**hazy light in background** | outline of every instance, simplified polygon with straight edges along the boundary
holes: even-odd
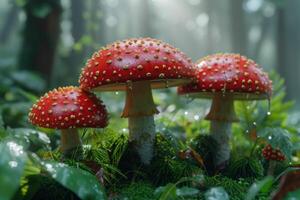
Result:
[[[169,3],[170,0],[151,0],[155,3],[158,4]]]
[[[244,3],[244,9],[249,12],[255,12],[259,10],[263,4],[263,0],[248,0],[248,1]]]
[[[200,4],[201,2],[201,0],[188,0],[188,3],[191,5],[195,6]]]
[[[270,17],[274,16],[275,12],[275,8],[276,9],[274,5],[275,4],[269,3],[267,3],[264,7],[263,11],[263,15],[266,17]]]
[[[118,21],[116,17],[111,15],[107,17],[105,21],[107,26],[112,27],[116,26]]]
[[[106,5],[113,8],[118,6],[119,4],[119,0],[106,0],[104,1]]]
[[[194,20],[191,20],[187,21],[186,25],[186,29],[189,31],[193,31],[196,27],[196,22],[195,24]]]
[[[198,26],[203,27],[207,26],[207,25],[209,21],[209,17],[206,13],[202,13],[198,15],[196,19],[196,22]]]
[[[61,34],[62,39],[61,41],[65,47],[70,48],[72,47],[74,43],[74,39],[71,33],[71,25],[70,21],[62,21],[61,24],[61,32],[62,30],[63,34]]]
[[[72,26],[71,21],[66,20],[62,20],[61,25],[61,30],[62,34],[61,35],[62,39],[61,41],[66,48],[73,48],[73,46],[75,42],[73,37],[71,33],[71,30]],[[71,6],[70,0],[62,0],[62,6],[64,10],[69,10]],[[65,12],[64,15],[68,16],[70,15],[69,13]]]
[[[248,36],[250,41],[252,42],[256,42],[260,39],[261,35],[261,30],[259,26],[255,26],[251,27],[251,28],[249,32],[249,35]]]

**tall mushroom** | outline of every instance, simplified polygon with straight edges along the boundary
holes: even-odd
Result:
[[[47,93],[36,102],[32,107],[29,114],[29,121],[33,124],[42,127],[56,129],[61,129],[61,149],[65,157],[69,157],[73,152],[71,151],[81,147],[81,141],[78,134],[77,128],[90,127],[106,128],[108,122],[106,109],[101,100],[98,100],[96,96],[77,87],[69,86],[55,89]]]
[[[148,38],[140,38],[138,39],[130,39],[122,41],[118,41],[103,48],[94,54],[88,61],[85,67],[82,71],[79,82],[81,87],[86,90],[101,91],[126,91],[126,101],[122,117],[128,118],[129,126],[129,139],[134,145],[141,159],[142,163],[149,164],[153,155],[153,142],[155,134],[154,114],[159,113],[154,103],[151,89],[163,88],[181,85],[190,82],[193,74],[194,68],[190,59],[179,50],[159,40]]]
[[[256,100],[267,99],[270,97],[272,90],[272,84],[268,77],[268,75],[259,68],[255,62],[245,57],[238,54],[214,54],[201,59],[197,63],[196,82],[178,88],[178,94],[187,94],[193,97],[204,98],[208,98],[212,99],[212,104],[210,110],[205,119],[210,120],[210,133],[218,144],[218,150],[214,159],[214,163],[218,169],[224,168],[230,157],[230,151],[229,142],[231,135],[231,130],[232,122],[238,122],[234,109],[234,100]]]

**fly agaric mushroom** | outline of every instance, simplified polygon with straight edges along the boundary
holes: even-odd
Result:
[[[153,141],[155,137],[155,133],[154,114],[159,114],[154,103],[151,89],[164,88],[185,84],[190,82],[193,75],[194,67],[190,59],[179,50],[159,40],[148,38],[141,38],[139,39],[130,39],[122,41],[118,41],[103,48],[97,52],[88,60],[86,65],[81,74],[79,81],[81,88],[86,90],[101,91],[126,91],[126,103],[121,117],[128,118],[129,126],[129,139],[134,145],[141,159],[142,163],[149,164],[152,158],[153,152]]]
[[[265,159],[269,161],[269,166],[267,174],[269,175],[273,175],[275,167],[276,167],[276,162],[279,161],[283,161],[285,160],[285,156],[284,155],[279,149],[274,149],[269,143],[267,146],[266,145],[262,151],[262,154]]]
[[[205,119],[210,120],[210,133],[219,145],[219,149],[214,159],[214,163],[218,169],[224,168],[230,157],[230,151],[229,142],[231,135],[231,130],[232,122],[238,122],[234,109],[234,100],[256,100],[267,99],[270,97],[272,89],[271,82],[268,77],[268,75],[259,68],[255,62],[245,57],[238,54],[214,54],[201,59],[197,63],[197,71],[195,75],[196,79],[195,82],[178,88],[178,94],[187,94],[192,97],[204,98],[208,98],[212,99],[212,104],[210,110]]]
[[[29,120],[32,124],[46,128],[61,129],[61,149],[65,157],[68,157],[73,149],[81,148],[81,142],[76,128],[91,127],[103,128],[107,126],[107,111],[101,100],[98,100],[96,96],[77,87],[69,86],[55,89],[47,93],[35,104],[32,107],[29,114]]]

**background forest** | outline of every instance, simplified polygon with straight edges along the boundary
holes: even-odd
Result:
[[[240,53],[256,61],[268,73],[273,81],[274,90],[270,110],[267,102],[236,102],[236,110],[241,122],[234,125],[234,136],[232,140],[233,159],[244,158],[245,153],[259,159],[262,144],[253,139],[253,135],[264,138],[277,138],[273,142],[285,152],[291,159],[278,171],[277,176],[288,167],[299,164],[300,98],[300,21],[300,0],[115,0],[0,0],[0,140],[5,141],[18,138],[27,151],[35,153],[26,155],[29,159],[16,176],[12,191],[5,191],[9,200],[13,193],[15,199],[29,198],[27,191],[32,190],[20,187],[20,176],[22,184],[32,181],[27,175],[32,175],[33,182],[46,183],[42,180],[36,180],[34,176],[44,170],[50,173],[46,165],[36,158],[35,154],[44,159],[51,159],[58,161],[59,134],[55,131],[34,128],[27,120],[28,110],[39,97],[49,90],[59,86],[78,85],[78,77],[88,58],[100,47],[118,40],[136,37],[150,37],[160,39],[171,44],[187,54],[194,61],[209,54],[224,52]],[[109,128],[101,130],[81,130],[84,143],[102,149],[100,153],[87,153],[90,159],[100,159],[100,163],[104,168],[105,186],[109,194],[121,194],[115,199],[137,196],[137,199],[175,199],[169,194],[184,198],[190,194],[198,195],[198,199],[205,198],[203,194],[199,195],[199,190],[189,186],[177,188],[183,182],[198,182],[194,180],[181,180],[187,171],[199,172],[193,168],[195,163],[190,166],[178,165],[182,174],[175,174],[171,158],[163,154],[160,158],[169,161],[151,183],[143,182],[138,178],[128,185],[121,181],[124,177],[123,171],[118,169],[121,153],[126,150],[122,146],[122,136],[128,134],[127,121],[119,117],[124,105],[125,95],[121,92],[98,94],[106,105],[110,116]],[[208,122],[203,119],[210,105],[210,100],[196,100],[180,97],[176,93],[176,88],[153,91],[153,96],[160,112],[156,117],[157,132],[165,136],[156,140],[174,148],[170,152],[176,153],[194,145],[197,150],[197,136],[208,132]],[[261,174],[253,174],[259,167],[252,170],[247,168],[242,172],[232,167],[228,177],[208,176],[200,179],[206,181],[205,189],[201,188],[209,196],[209,188],[218,188],[216,192],[245,199],[237,193],[248,194],[247,199],[259,198],[264,199],[275,189],[266,189],[268,184],[278,185],[278,179],[263,179]],[[114,162],[105,160],[109,153],[103,151],[118,145],[120,155],[116,153]],[[59,182],[82,199],[89,199],[88,195],[75,193],[78,187]],[[259,191],[248,190],[256,180],[264,193],[259,195]],[[2,169],[0,160],[0,193],[6,170]],[[201,157],[210,156],[200,148]],[[172,179],[164,179],[162,174],[168,174]],[[33,170],[23,172],[25,165]],[[248,181],[249,173],[256,178]],[[171,137],[170,142],[165,142],[164,137]],[[142,192],[135,194],[137,186]],[[228,179],[242,178],[235,182]],[[70,160],[69,166],[77,166]],[[59,194],[64,190],[56,188]],[[118,184],[126,189],[121,190]],[[266,163],[261,163],[265,169]]]

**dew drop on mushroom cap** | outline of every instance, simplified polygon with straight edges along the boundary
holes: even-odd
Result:
[[[190,58],[177,49],[168,44],[158,40],[149,38],[141,38],[137,39],[129,39],[116,42],[105,47],[94,53],[91,59],[87,61],[86,65],[83,69],[79,81],[80,87],[86,90],[101,91],[126,91],[126,101],[122,116],[128,118],[129,124],[129,136],[130,141],[136,141],[136,147],[141,159],[144,164],[149,164],[152,157],[152,148],[155,135],[155,128],[153,115],[158,113],[155,105],[153,101],[152,93],[151,89],[171,87],[185,84],[190,82],[195,68]]]
[[[61,129],[61,149],[64,154],[66,154],[73,149],[81,146],[81,142],[76,128],[90,127],[95,128],[103,128],[107,126],[108,122],[106,107],[94,94],[84,91],[77,87],[70,86],[68,87],[63,87],[50,91],[40,98],[32,107],[29,114],[29,120],[31,123],[40,127],[56,129]]]
[[[215,160],[215,165],[222,168],[228,160],[230,156],[229,142],[231,135],[231,124],[238,121],[234,109],[234,100],[256,100],[269,99],[272,92],[272,83],[269,79],[267,73],[263,72],[254,61],[238,54],[214,54],[203,58],[198,61],[196,66],[197,68],[195,75],[195,82],[188,84],[184,86],[178,87],[178,93],[188,95],[197,98],[212,98],[212,104],[209,112],[206,117],[206,119],[211,121],[210,132],[212,136],[219,144],[219,150],[217,153]]]

